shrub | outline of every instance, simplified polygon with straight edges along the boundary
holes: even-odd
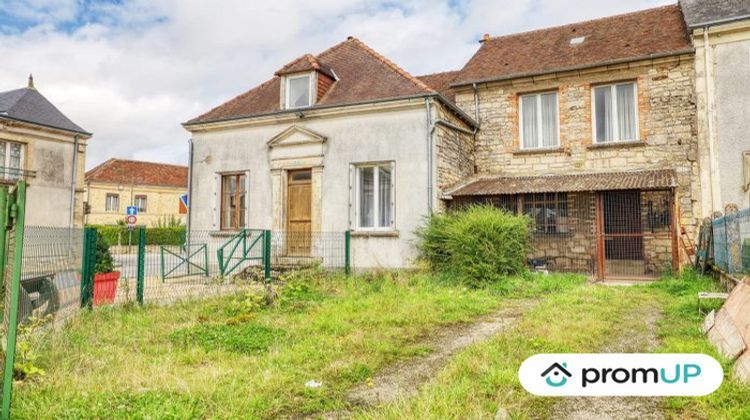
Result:
[[[437,214],[428,218],[425,226],[417,231],[421,256],[433,270],[443,272],[459,278],[468,285],[475,287],[500,280],[504,277],[524,272],[529,242],[530,219],[523,216],[515,216],[508,212],[489,206],[472,206],[465,210],[444,214]]]
[[[110,252],[109,245],[104,237],[100,235],[97,235],[96,248],[96,259],[94,269],[95,274],[106,273],[114,272],[114,263],[113,258]]]
[[[741,253],[741,258],[743,270],[745,272],[750,272],[750,238],[746,238],[742,244]]]

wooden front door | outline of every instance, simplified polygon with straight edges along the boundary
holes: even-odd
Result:
[[[311,244],[311,169],[291,171],[288,174],[287,203],[287,236],[286,243],[287,255],[292,256],[309,256]]]

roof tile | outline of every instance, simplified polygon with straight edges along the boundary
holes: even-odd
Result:
[[[343,105],[377,100],[436,93],[433,89],[354,37],[350,37],[345,41],[334,46],[316,56],[306,55],[295,60],[282,68],[277,74],[284,74],[314,68],[313,63],[317,63],[322,68],[331,68],[338,78],[324,96],[312,107],[326,105]],[[280,78],[276,76],[268,81],[190,121],[185,124],[195,124],[255,116],[280,111]]]
[[[188,167],[184,166],[160,163],[128,160],[111,158],[98,166],[86,172],[85,177],[86,182],[90,181],[111,183],[176,187],[187,188],[188,182]]]
[[[636,59],[658,54],[692,51],[692,45],[679,6],[671,5],[637,12],[522,33],[487,39],[462,70],[460,77],[453,84],[457,85],[480,81],[510,78],[631,59]],[[572,44],[571,39],[584,37],[582,43]]]

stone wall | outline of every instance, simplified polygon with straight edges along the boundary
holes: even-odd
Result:
[[[439,194],[474,174],[475,167],[474,152],[474,135],[443,125],[436,125],[434,136],[436,159],[436,184]],[[468,126],[443,106],[437,106],[433,108],[437,112],[435,118],[445,120],[458,127],[469,130]],[[436,200],[439,210],[445,210],[445,203],[441,200]]]
[[[677,192],[680,222],[692,232],[700,216],[700,188],[698,176],[695,95],[693,86],[694,70],[693,55],[687,55],[544,76],[478,85],[480,129],[476,136],[475,155],[479,175],[502,175],[509,176],[626,171],[671,168],[676,171],[679,185]],[[605,146],[593,143],[591,105],[592,85],[635,80],[638,94],[638,123],[639,141]],[[518,96],[527,92],[558,91],[560,126],[560,147],[552,150],[538,151],[521,151],[519,145]],[[470,115],[474,115],[474,93],[470,86],[457,91],[456,104]]]

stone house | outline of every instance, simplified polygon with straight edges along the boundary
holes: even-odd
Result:
[[[457,104],[481,124],[475,139],[477,175],[448,190],[444,197],[456,205],[474,202],[490,202],[514,212],[530,215],[535,222],[533,262],[553,269],[580,271],[603,277],[651,277],[679,266],[678,227],[683,226],[691,230],[700,214],[701,194],[698,174],[693,52],[679,6],[668,6],[633,13],[496,38],[485,37],[480,48],[450,84]]]
[[[727,205],[735,205],[741,208],[750,207],[750,140],[746,137],[750,129],[750,19],[750,2],[743,0],[681,0],[680,2],[695,48],[695,57],[698,130],[701,175],[700,179],[706,190],[702,202],[703,216],[707,217],[716,212],[724,212]]]
[[[113,225],[124,222],[127,206],[134,206],[138,208],[137,225],[150,226],[167,224],[174,220],[184,225],[186,221],[187,207],[183,200],[188,188],[188,170],[186,166],[111,158],[87,172],[85,176],[85,197],[87,205],[86,224],[96,224]]]
[[[316,56],[306,55],[281,68],[272,79],[184,125],[193,135],[191,160],[194,202],[191,211],[191,227],[219,232],[247,227],[300,232],[351,231],[355,268],[410,266],[415,255],[414,232],[429,213],[483,201],[530,217],[535,221],[534,248],[529,261],[555,269],[584,272],[601,277],[652,277],[679,265],[678,230],[683,226],[691,232],[701,211],[694,83],[694,52],[679,6],[666,7],[497,38],[485,37],[478,51],[461,70],[414,77],[353,37]],[[315,259],[314,245],[307,240],[298,251]]]
[[[66,228],[81,226],[83,221],[83,184],[86,146],[92,135],[69,119],[51,103],[36,89],[30,75],[27,87],[0,93],[0,184],[11,185],[20,179],[27,180],[26,225]]]

